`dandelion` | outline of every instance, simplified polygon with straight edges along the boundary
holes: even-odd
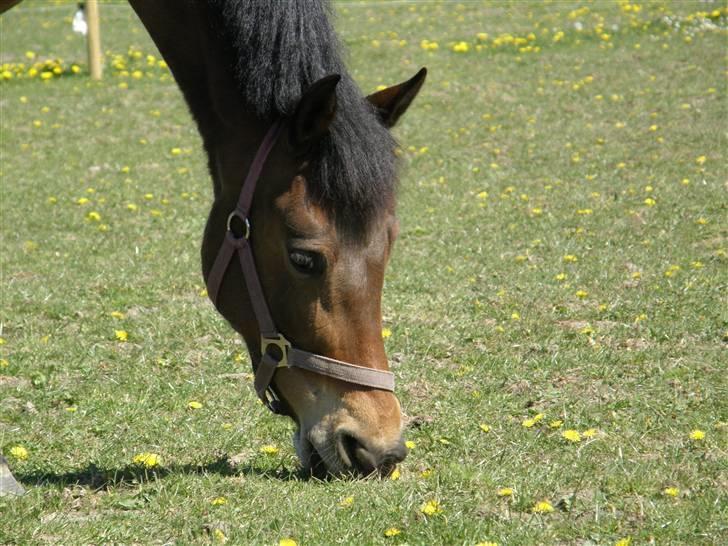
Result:
[[[203,404],[197,401],[193,400],[189,401],[187,405],[189,409],[198,410],[196,409],[201,409],[203,406]]]
[[[590,439],[594,437],[598,434],[598,430],[594,428],[590,428],[581,433],[584,438]]]
[[[702,165],[706,162],[707,158],[705,155],[700,155],[702,156],[697,157],[695,161],[698,165]]]
[[[489,433],[491,431],[491,427],[489,425],[482,423],[479,426],[480,430],[485,433]]]
[[[415,449],[417,446],[416,442],[415,442],[411,440],[407,440],[405,443],[405,445],[409,451],[410,450]]]
[[[656,200],[650,197],[649,197],[644,200],[644,204],[647,206],[651,207],[656,205]]]
[[[343,508],[348,507],[352,505],[354,501],[354,497],[353,496],[349,496],[344,498],[339,502],[339,506]]]
[[[9,366],[9,362],[5,359],[0,359],[0,369],[5,368],[6,368]]]
[[[631,537],[626,537],[619,540],[615,543],[615,546],[630,546],[631,544]]]
[[[225,534],[221,529],[217,528],[215,528],[212,533],[215,540],[220,543],[223,543],[227,542],[227,538]]]
[[[89,203],[89,199],[85,197],[80,197],[82,198],[77,199],[76,203],[79,205],[84,205],[88,203]]]
[[[690,440],[695,441],[700,441],[704,440],[705,436],[705,432],[701,430],[697,429],[696,429],[692,431],[691,431],[689,435]]]
[[[279,453],[279,448],[274,445],[269,444],[261,447],[259,451],[264,454],[269,455],[275,455]]]
[[[126,342],[128,339],[128,332],[124,330],[115,330],[115,339],[121,342]]]
[[[297,544],[295,540],[291,538],[283,538],[279,540],[279,546],[297,546]]]
[[[214,506],[218,506],[223,505],[227,503],[227,499],[224,497],[217,497],[213,499],[212,498],[211,504]]]
[[[587,297],[588,296],[588,292],[584,290],[578,290],[575,294],[578,298],[582,299]]]
[[[545,514],[553,512],[554,508],[550,502],[546,500],[543,500],[536,503],[532,509],[533,513],[541,514]]]
[[[673,497],[674,498],[678,497],[679,493],[679,489],[676,487],[668,487],[663,490],[663,493],[667,496]]]
[[[569,429],[561,432],[561,436],[568,441],[576,443],[581,441],[581,436],[577,430]]]
[[[453,45],[452,50],[455,52],[460,53],[464,53],[469,51],[469,45],[467,42],[461,41]]]
[[[484,542],[480,542],[475,545],[476,546],[498,546],[498,543],[490,541],[486,541]]]
[[[94,211],[92,211],[87,214],[87,218],[88,220],[97,222],[101,220],[101,216],[98,212]]]
[[[126,207],[129,211],[134,212],[138,210],[138,205],[137,205],[133,203],[128,203]]]
[[[389,328],[383,328],[381,334],[383,339],[387,339],[391,337],[392,335],[392,330]]]
[[[396,481],[400,479],[401,475],[401,473],[398,467],[395,467],[395,468],[389,476],[392,481]]]
[[[496,492],[497,496],[502,497],[512,497],[514,492],[512,488],[510,487],[501,487],[503,488],[499,488]]]
[[[153,468],[162,464],[162,458],[157,454],[149,452],[144,452],[138,454],[134,456],[132,460],[133,464],[147,468]]]
[[[563,421],[561,420],[554,420],[550,422],[549,423],[549,428],[556,429],[560,428],[563,424]]]
[[[557,274],[554,278],[556,280],[560,282],[564,281],[568,278],[567,274],[562,272],[562,273]]]
[[[531,428],[535,426],[537,424],[544,418],[544,414],[540,413],[539,413],[532,418],[530,418],[525,420],[521,423],[524,428]]]
[[[182,149],[178,147],[175,147],[170,150],[171,155],[176,156],[181,155],[182,153]]]
[[[430,500],[420,506],[420,511],[427,516],[433,516],[443,511],[438,501],[434,500]]]
[[[9,452],[11,456],[18,460],[22,461],[27,460],[29,456],[29,452],[26,448],[20,445],[17,445],[10,448]]]
[[[520,315],[518,312],[514,311],[511,315],[511,320],[518,321],[521,319]]]
[[[384,536],[387,537],[393,537],[398,535],[401,534],[401,530],[395,527],[389,527],[391,528],[387,528],[384,532]]]
[[[578,260],[577,256],[573,255],[567,255],[563,256],[563,261],[566,263],[576,263]]]

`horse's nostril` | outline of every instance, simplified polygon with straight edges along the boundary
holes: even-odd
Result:
[[[377,467],[377,461],[370,451],[365,448],[360,441],[353,436],[346,434],[339,435],[337,445],[341,457],[345,464],[354,471],[364,475],[368,475],[374,472]]]
[[[365,476],[372,474],[376,471],[383,476],[388,476],[393,471],[397,464],[405,459],[407,452],[404,442],[400,442],[396,447],[377,455],[368,449],[354,436],[347,434],[341,434],[338,439],[337,443],[337,447],[342,460],[351,470]]]

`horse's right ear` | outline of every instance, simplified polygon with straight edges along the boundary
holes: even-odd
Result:
[[[297,106],[290,125],[290,141],[294,149],[306,149],[328,133],[329,127],[334,118],[336,111],[336,88],[341,78],[337,73],[320,79],[311,85],[303,94]]]
[[[368,96],[367,99],[374,107],[382,122],[386,127],[390,128],[395,125],[397,121],[410,105],[420,90],[425,80],[427,73],[426,68],[422,68],[416,75],[409,80],[400,84],[379,91]]]

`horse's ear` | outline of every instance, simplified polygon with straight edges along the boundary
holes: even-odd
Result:
[[[424,82],[427,74],[426,68],[422,68],[416,75],[409,80],[400,84],[379,91],[368,96],[367,99],[376,109],[383,123],[387,127],[392,127],[407,109],[418,93]]]
[[[292,146],[297,149],[304,149],[309,147],[328,132],[329,127],[335,116],[337,102],[336,97],[336,88],[341,78],[337,73],[320,79],[311,85],[303,94],[299,101],[292,119],[290,129],[290,137]]]

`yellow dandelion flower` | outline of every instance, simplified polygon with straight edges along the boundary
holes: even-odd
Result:
[[[128,332],[124,330],[115,330],[115,337],[118,341],[123,342],[127,341],[128,339]]]
[[[89,199],[85,197],[80,197],[82,198],[77,199],[76,203],[79,205],[84,205],[88,203],[89,203]]]
[[[560,434],[563,438],[571,442],[581,442],[581,436],[578,431],[571,429],[567,429],[569,430],[565,430]]]
[[[393,537],[401,534],[401,530],[395,527],[389,527],[391,528],[387,528],[384,532],[384,536],[387,537]]]
[[[391,480],[396,481],[400,479],[401,477],[401,473],[398,467],[395,467],[395,468],[392,472],[389,477]]]
[[[566,263],[576,263],[578,260],[577,256],[573,255],[567,255],[563,256],[563,261]]]
[[[656,200],[648,197],[644,200],[644,204],[647,206],[651,207],[656,205]]]
[[[674,497],[672,498],[678,497],[679,493],[679,489],[676,487],[668,487],[663,490],[663,493],[667,496]]]
[[[582,299],[587,297],[588,296],[588,292],[584,290],[578,290],[575,294],[577,297]]]
[[[491,431],[491,427],[489,425],[482,423],[479,426],[480,430],[483,432],[487,433]]]
[[[383,339],[387,339],[391,337],[392,335],[392,330],[389,328],[383,328],[381,334]]]
[[[469,45],[467,42],[461,41],[453,45],[452,49],[454,52],[461,53],[468,52],[469,50]]]
[[[212,499],[211,504],[214,506],[218,506],[223,505],[227,503],[227,499],[224,497],[217,497]]]
[[[615,546],[630,546],[631,544],[631,537],[626,537],[619,540],[615,543]]]
[[[557,274],[554,278],[556,280],[561,282],[562,281],[566,280],[568,277],[568,275],[567,274],[562,272],[562,273]]]
[[[348,507],[352,505],[354,501],[354,497],[353,496],[349,496],[344,498],[339,502],[339,506],[343,508],[344,507]]]
[[[512,497],[514,492],[512,488],[510,487],[501,487],[503,488],[499,488],[496,492],[497,496],[502,497]]]
[[[9,362],[5,359],[0,359],[0,369],[5,368],[6,368],[9,366]]]
[[[702,165],[706,162],[707,158],[705,155],[702,155],[698,157],[695,160],[697,164]]]
[[[499,546],[498,543],[490,541],[487,541],[483,542],[479,542],[474,546]]]
[[[262,446],[259,450],[260,452],[267,455],[274,455],[278,453],[279,453],[279,448],[274,445],[269,444]]]
[[[415,442],[411,440],[407,440],[406,442],[405,440],[405,446],[410,450],[415,449],[417,446],[416,442]]]
[[[553,429],[557,429],[559,428],[563,425],[563,421],[561,420],[554,420],[550,422],[548,426]]]
[[[694,430],[690,432],[689,438],[694,441],[700,441],[704,440],[705,436],[705,432],[701,430],[697,429]]]
[[[110,313],[111,317],[118,319],[122,319],[125,317],[124,313],[117,311],[113,311]]]
[[[198,410],[196,409],[201,409],[203,406],[203,404],[197,401],[193,400],[189,401],[187,405],[189,409]]]
[[[215,528],[212,533],[215,540],[219,543],[224,543],[228,540],[225,534],[221,529],[217,528]]]
[[[546,500],[543,500],[536,503],[532,509],[532,513],[545,514],[550,513],[554,511],[554,508],[550,502]]]
[[[291,538],[283,538],[279,540],[279,546],[297,546],[297,544],[295,540]]]
[[[443,511],[439,502],[435,500],[430,500],[420,506],[420,511],[427,516],[433,516]]]
[[[521,318],[519,313],[515,311],[511,314],[511,320],[517,321]]]
[[[182,149],[178,147],[175,147],[170,150],[170,154],[174,156],[177,156],[182,154]]]
[[[28,450],[24,447],[20,445],[17,445],[10,448],[9,454],[16,459],[23,461],[28,459],[29,455]]]
[[[149,452],[145,452],[137,454],[133,457],[132,462],[137,465],[146,467],[147,468],[152,468],[161,465],[162,461],[161,457],[157,454]]]
[[[101,216],[98,212],[94,211],[92,211],[87,214],[87,218],[88,220],[97,222],[101,220]]]
[[[598,429],[594,428],[590,428],[581,433],[584,438],[590,439],[594,437],[599,433]]]

